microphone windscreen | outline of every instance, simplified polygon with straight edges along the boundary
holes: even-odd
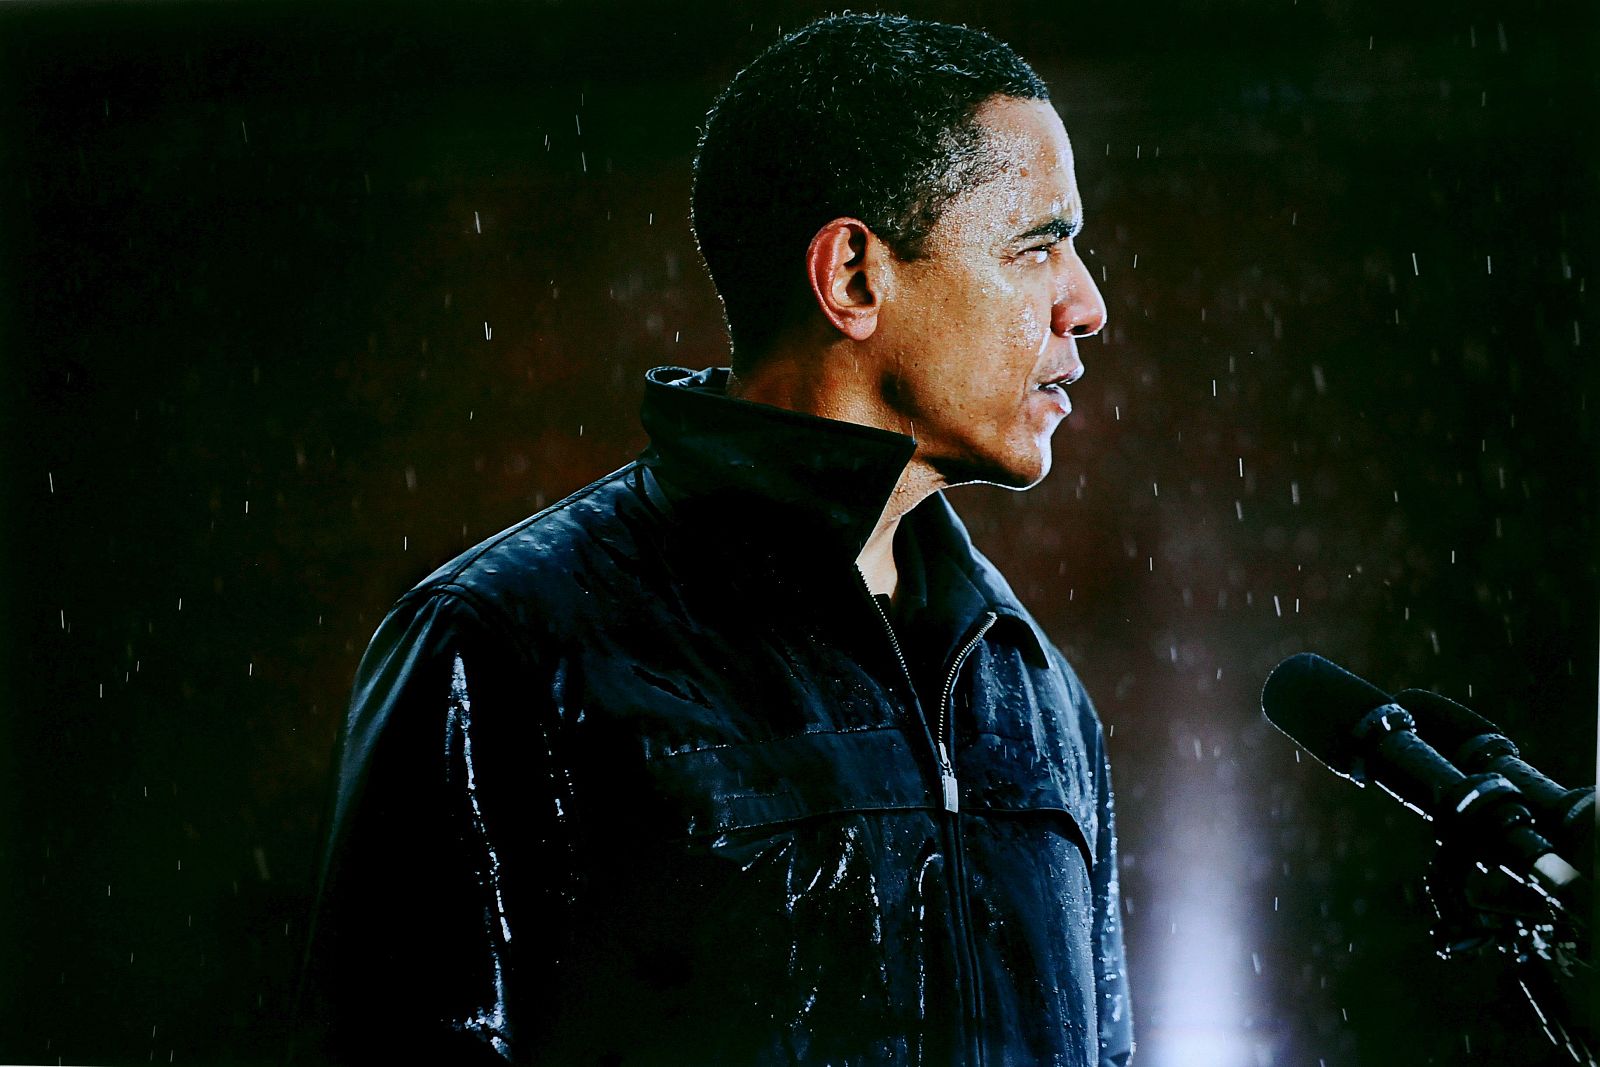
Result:
[[[1453,750],[1475,737],[1487,734],[1504,736],[1499,727],[1461,704],[1427,690],[1408,689],[1396,694],[1395,700],[1413,716],[1418,733],[1443,751]]]
[[[1319,655],[1302,652],[1281,662],[1269,675],[1262,692],[1262,710],[1269,721],[1337,773],[1349,777],[1357,770],[1362,752],[1354,730],[1370,710],[1392,702],[1390,695]]]

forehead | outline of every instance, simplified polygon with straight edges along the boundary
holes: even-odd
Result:
[[[1074,170],[1071,144],[1057,112],[1047,101],[998,97],[982,105],[975,115],[986,136],[993,163],[989,177],[968,188],[947,206],[929,239],[936,243],[942,238],[964,242],[1003,240],[1053,218],[1077,219],[1082,211]]]

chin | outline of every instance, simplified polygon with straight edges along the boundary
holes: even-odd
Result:
[[[1025,479],[1015,483],[1006,483],[1009,487],[1021,490],[1029,489],[1042,482],[1049,473],[1052,465],[1051,451],[1047,447],[1042,454],[1026,474],[1021,476]]]
[[[1052,462],[1051,452],[1048,445],[1038,453],[1009,456],[1001,458],[971,457],[939,463],[936,467],[949,486],[980,482],[1020,491],[1032,488],[1044,479],[1050,471]]]

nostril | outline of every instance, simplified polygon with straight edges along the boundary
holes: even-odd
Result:
[[[1070,334],[1077,337],[1089,336],[1096,332],[1087,324],[1079,324],[1071,327]]]

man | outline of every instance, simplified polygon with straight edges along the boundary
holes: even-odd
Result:
[[[1084,371],[1075,341],[1104,327],[1104,303],[1071,240],[1082,218],[1069,141],[1038,77],[1009,48],[974,30],[892,17],[846,15],[817,21],[774,45],[731,83],[710,111],[696,158],[692,217],[733,335],[732,368],[651,370],[642,415],[652,443],[640,458],[447,564],[400,600],[374,638],[359,671],[343,752],[314,964],[329,993],[334,1054],[350,1060],[515,1061],[542,1064],[1126,1064],[1133,1048],[1119,914],[1111,785],[1099,722],[1075,674],[968,536],[940,490],[973,480],[1026,489],[1049,472],[1051,434],[1070,409],[1063,389]]]

